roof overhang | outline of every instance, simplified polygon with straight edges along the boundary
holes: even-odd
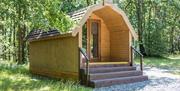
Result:
[[[84,15],[75,28],[72,29],[72,35],[75,36],[76,36],[79,31],[81,31],[82,26],[84,25],[87,20],[91,15],[93,12],[99,10],[108,6],[109,7],[120,15],[121,15],[125,22],[128,27],[128,29],[129,29],[131,34],[136,41],[138,38],[138,37],[131,24],[128,19],[128,18],[124,12],[124,11],[119,8],[116,6],[112,4],[106,3],[103,5],[103,3],[101,3],[99,4],[93,5],[89,7]]]

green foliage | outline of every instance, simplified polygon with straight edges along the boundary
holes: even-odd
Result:
[[[61,11],[65,12],[66,13],[72,12],[79,9],[87,6],[86,1],[84,0],[80,0],[69,2],[69,0],[63,0],[60,6]]]
[[[142,25],[143,29],[138,35],[140,36],[142,33],[142,38],[143,42],[142,43],[145,48],[145,53],[146,51],[147,56],[161,56],[165,54],[172,53],[174,53],[180,50],[179,45],[180,47],[180,13],[179,8],[180,10],[180,2],[179,4],[178,0],[140,0],[142,5],[142,12],[138,12],[137,10],[136,3],[138,1],[132,0],[124,0],[120,1],[116,0],[114,1],[119,4],[117,5],[124,10],[129,17],[130,19],[130,21],[135,29],[135,31],[138,31],[138,23],[139,21],[137,17],[137,13],[141,13],[140,14],[142,17]]]
[[[70,30],[70,27],[71,29],[73,25],[73,21],[63,12],[62,12],[60,7],[62,3],[61,1],[57,0],[45,0],[41,1],[42,0],[38,1],[33,1],[29,2],[31,3],[30,9],[31,7],[30,11],[32,15],[29,16],[31,16],[30,18],[31,28],[36,29],[43,29],[43,28],[47,30],[50,28],[54,28],[60,30],[62,32],[66,32]]]
[[[45,77],[43,77],[31,74],[29,71],[27,64],[21,65],[16,65],[16,64],[12,62],[12,63],[8,61],[2,61],[1,59],[0,64],[0,91],[92,91],[92,89],[81,86],[76,82],[59,79],[53,79]]]
[[[71,29],[74,25],[74,23],[66,14],[66,13],[61,10],[62,8],[61,6],[63,1],[57,0],[0,0],[0,44],[0,48],[2,51],[0,55],[3,59],[15,60],[19,61],[20,60],[27,60],[28,53],[28,49],[26,37],[30,31],[34,29],[38,29],[49,30],[49,28],[57,29],[64,33],[70,31],[70,27]]]

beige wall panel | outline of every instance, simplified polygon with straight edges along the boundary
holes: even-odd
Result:
[[[111,51],[110,49],[111,60],[114,61],[129,61],[129,31],[125,30],[122,30],[120,26],[119,29],[117,27],[115,30],[111,30],[110,35],[110,45]]]
[[[78,79],[78,45],[78,38],[77,36],[75,37],[68,37],[60,38],[45,40],[40,41],[30,42],[30,67],[31,71],[35,73],[54,77],[63,78],[67,78],[72,77],[70,78]]]

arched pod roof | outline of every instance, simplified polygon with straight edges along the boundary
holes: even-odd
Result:
[[[129,30],[131,33],[131,35],[135,38],[133,39],[137,39],[137,35],[128,19],[128,18],[124,12],[124,11],[119,8],[115,5],[107,3],[104,4],[104,6],[101,2],[100,4],[93,5],[76,11],[69,13],[70,18],[75,21],[77,25],[76,26],[76,27],[72,29],[72,35],[74,36],[79,32],[81,27],[84,25],[88,18],[90,18],[91,14],[93,13],[103,18],[105,22],[111,22],[111,24],[106,23],[108,24],[107,25],[111,26],[113,22],[119,24],[119,26],[125,30]]]

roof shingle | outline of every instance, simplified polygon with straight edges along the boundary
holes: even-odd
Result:
[[[60,32],[58,30],[54,29],[47,31],[47,32],[39,29],[38,30],[34,30],[30,32],[28,36],[27,35],[28,40],[33,40],[41,38],[43,38],[47,37],[60,35]]]

